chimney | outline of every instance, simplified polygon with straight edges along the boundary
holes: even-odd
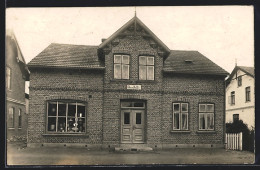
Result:
[[[107,38],[102,38],[101,42],[102,41],[103,43],[106,39]]]

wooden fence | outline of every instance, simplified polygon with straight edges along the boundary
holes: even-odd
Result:
[[[238,133],[226,133],[225,138],[225,147],[226,149],[235,150],[242,150],[242,132]]]

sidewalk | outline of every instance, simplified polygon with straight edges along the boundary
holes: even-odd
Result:
[[[7,164],[10,165],[126,165],[149,164],[254,164],[254,154],[250,152],[244,151],[233,151],[229,150],[212,148],[208,149],[202,149],[196,148],[184,149],[178,148],[170,150],[165,151],[165,150],[154,152],[142,152],[120,153],[105,151],[97,151],[89,150],[86,148],[50,148],[46,147],[36,148],[30,148],[24,147],[14,144],[9,144],[7,148]]]

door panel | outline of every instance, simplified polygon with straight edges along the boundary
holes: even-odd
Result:
[[[133,110],[129,109],[131,110],[122,110],[121,113],[121,142],[124,143],[144,143],[144,110]]]

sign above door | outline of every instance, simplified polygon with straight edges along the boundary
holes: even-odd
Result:
[[[130,90],[141,90],[141,85],[127,85],[127,89]]]

